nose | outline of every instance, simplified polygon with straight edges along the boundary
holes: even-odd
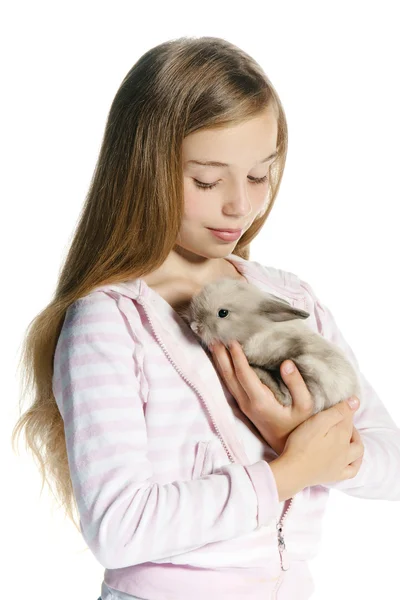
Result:
[[[232,216],[235,216],[242,219],[250,215],[252,211],[252,205],[248,196],[248,191],[246,185],[242,184],[232,184],[231,188],[227,191],[228,199],[224,204],[224,212]]]

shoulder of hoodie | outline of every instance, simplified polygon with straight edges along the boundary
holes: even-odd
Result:
[[[310,285],[298,275],[290,271],[267,265],[262,264],[254,260],[245,260],[240,258],[239,260],[243,265],[244,271],[248,271],[250,275],[261,283],[277,288],[284,295],[292,296],[295,298],[299,298],[303,297],[304,299],[316,301],[317,299]]]
[[[303,293],[301,284],[302,282],[300,278],[295,273],[267,265],[265,265],[253,260],[243,261],[245,264],[245,268],[248,269],[253,277],[260,280],[260,282],[270,284],[282,288],[282,291],[293,292],[291,293],[299,294]]]
[[[321,319],[327,314],[327,308],[319,299],[310,283],[304,280],[298,275],[290,271],[263,264],[253,260],[245,260],[240,258],[239,262],[243,263],[244,272],[248,271],[254,279],[257,279],[262,285],[266,285],[273,293],[287,299],[295,301],[299,307],[303,308],[309,312],[315,313],[317,321],[321,327]]]

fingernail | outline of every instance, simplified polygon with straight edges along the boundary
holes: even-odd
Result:
[[[295,370],[295,366],[293,362],[291,361],[290,361],[286,363],[283,368],[284,373],[288,374],[293,372]]]
[[[359,404],[359,400],[355,397],[351,397],[351,398],[347,400],[348,403],[351,408],[353,409],[357,408]]]

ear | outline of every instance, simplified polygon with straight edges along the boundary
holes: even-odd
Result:
[[[262,301],[260,307],[260,311],[267,316],[270,320],[275,322],[292,320],[297,319],[306,319],[311,315],[302,309],[294,308],[285,300],[272,296]]]

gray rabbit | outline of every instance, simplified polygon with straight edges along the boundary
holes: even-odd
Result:
[[[357,374],[342,349],[314,331],[299,319],[309,318],[309,313],[303,310],[291,307],[288,302],[274,295],[262,291],[252,284],[229,278],[222,278],[206,285],[185,305],[179,307],[177,311],[200,339],[207,347],[213,341],[221,341],[226,347],[230,340],[238,340],[249,363],[259,378],[273,393],[276,399],[284,406],[292,405],[291,395],[280,374],[280,366],[283,361],[289,359],[295,363],[314,401],[313,415],[355,394],[361,400],[360,384]]]

